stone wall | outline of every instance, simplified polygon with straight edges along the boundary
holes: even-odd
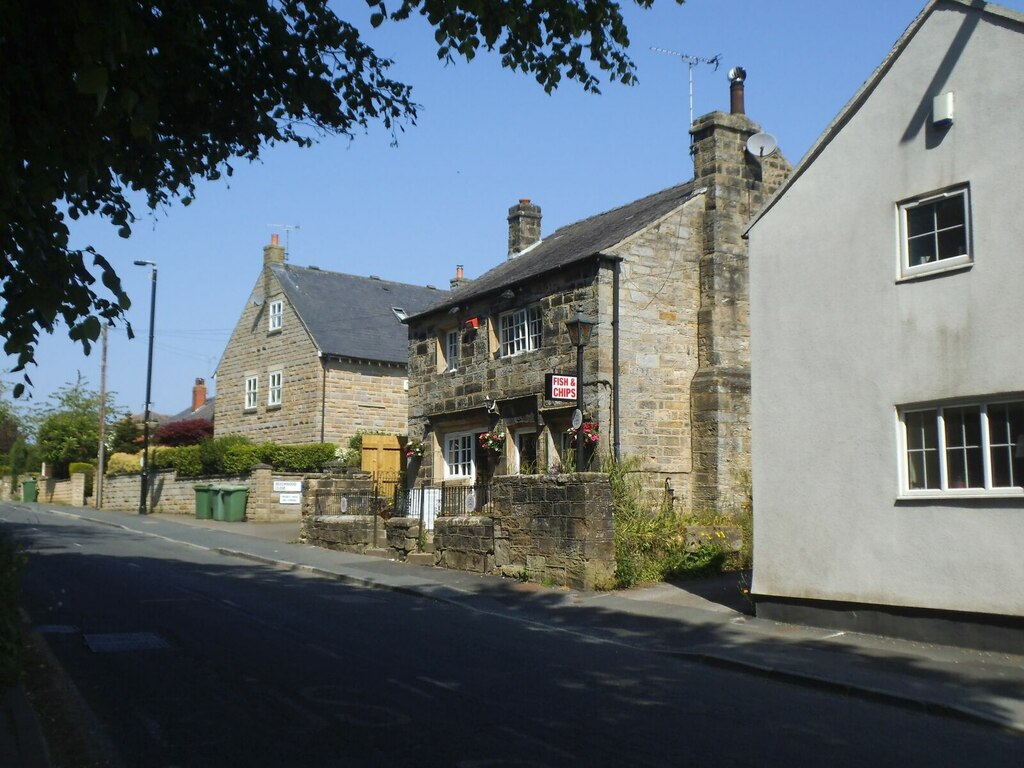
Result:
[[[148,509],[155,514],[195,515],[195,484],[205,483],[247,486],[246,520],[256,522],[299,522],[308,495],[309,475],[275,472],[267,465],[258,465],[249,475],[190,478],[177,478],[175,470],[165,470],[154,473],[148,488]],[[136,474],[107,476],[103,490],[103,508],[108,510],[137,511],[140,503],[140,476]],[[302,487],[300,503],[295,504],[281,503],[282,491],[274,491],[274,481],[301,481]]]
[[[82,473],[76,473],[68,480],[56,480],[52,478],[40,478],[37,488],[38,490],[37,501],[45,503],[78,506],[85,506],[85,488],[86,476]]]
[[[440,517],[435,522],[434,539],[435,563],[440,566],[481,573],[500,573],[511,576],[525,576],[531,580],[588,589],[611,584],[614,576],[614,527],[610,486],[607,475],[590,473],[556,476],[501,476],[491,486],[492,512],[490,516]]]
[[[366,550],[383,547],[387,540],[387,531],[383,520],[377,515],[330,515],[304,517],[300,539],[304,542],[324,548],[358,553],[362,555]]]
[[[346,447],[350,438],[358,431],[406,435],[408,419],[407,367],[403,365],[331,360],[326,363],[326,401],[324,407],[325,440]]]

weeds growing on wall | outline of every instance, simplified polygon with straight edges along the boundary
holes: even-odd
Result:
[[[643,491],[639,460],[627,459],[616,462],[608,461],[607,466],[612,493],[615,525],[616,586],[623,588],[642,583],[658,582],[671,578],[690,578],[721,571],[730,560],[718,536],[710,535],[695,543],[687,540],[687,527],[695,522],[676,512],[661,499]]]

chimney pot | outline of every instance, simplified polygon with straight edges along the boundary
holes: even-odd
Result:
[[[730,112],[733,114],[745,114],[744,93],[744,84],[746,76],[746,72],[744,68],[740,67],[734,67],[729,71],[730,89]]]
[[[271,235],[271,245],[279,245],[279,236],[276,232]]]

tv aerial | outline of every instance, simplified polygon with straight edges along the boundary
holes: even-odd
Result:
[[[688,70],[689,90],[689,107],[690,125],[692,125],[694,120],[693,91],[693,72],[695,67],[699,64],[703,64],[712,65],[716,71],[720,63],[721,53],[712,57],[698,57],[663,48],[651,46],[650,50],[678,57],[687,63]]]
[[[301,228],[301,226],[297,224],[268,224],[267,226],[275,229],[284,230],[286,243],[285,244],[285,257],[287,258],[290,252],[290,232],[293,230],[297,230]]]
[[[771,134],[764,132],[759,132],[750,136],[746,143],[746,151],[755,157],[761,159],[770,156],[777,150],[778,146],[777,140]]]

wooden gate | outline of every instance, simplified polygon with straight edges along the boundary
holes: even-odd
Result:
[[[374,475],[398,474],[404,469],[404,462],[403,439],[395,435],[363,434],[361,438],[362,442],[361,469]]]

